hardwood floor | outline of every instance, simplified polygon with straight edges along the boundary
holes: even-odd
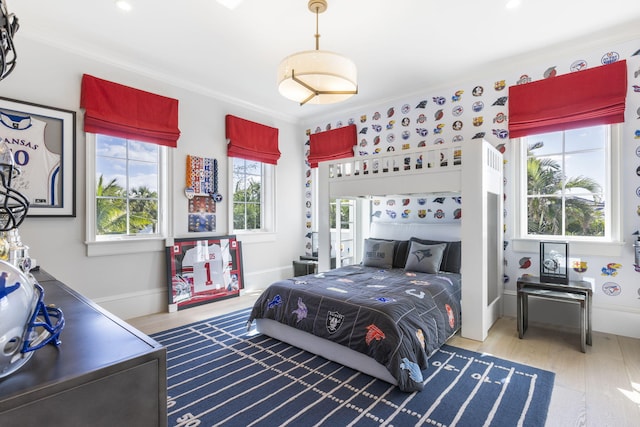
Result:
[[[579,330],[564,330],[549,325],[531,324],[522,340],[518,338],[516,318],[503,317],[492,327],[484,343],[455,336],[448,344],[480,352],[485,352],[503,358],[555,372],[556,378],[546,425],[550,427],[581,426],[640,426],[640,340],[603,333],[593,332],[593,346],[587,346],[587,353],[580,352]]]
[[[531,323],[523,339],[518,338],[515,318],[504,317],[496,321],[484,343],[455,336],[448,343],[455,346],[503,358],[555,372],[556,376],[546,427],[563,427],[576,426],[605,427],[640,426],[640,340],[597,332],[593,332],[593,346],[587,346],[587,353],[580,352],[578,331]],[[240,297],[191,308],[174,313],[161,313],[127,320],[131,325],[148,334],[195,322],[251,306],[260,292],[248,292]]]

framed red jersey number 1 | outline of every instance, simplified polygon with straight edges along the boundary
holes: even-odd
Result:
[[[178,239],[174,239],[173,244],[166,246],[168,286],[169,290],[169,310],[182,309],[223,299],[239,296],[243,284],[241,242],[237,241],[234,235],[222,236]]]

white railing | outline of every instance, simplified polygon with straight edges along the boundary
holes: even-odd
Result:
[[[332,181],[399,175],[405,175],[444,171],[451,171],[462,168],[462,146],[456,146],[452,147],[434,146],[432,147],[396,152],[387,152],[325,162],[328,168],[328,179]]]

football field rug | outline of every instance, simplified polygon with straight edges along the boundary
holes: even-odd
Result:
[[[151,335],[154,339],[167,347],[168,381],[168,412],[169,426],[349,426],[411,426],[415,425],[456,426],[544,426],[554,383],[554,373],[490,356],[446,345],[430,358],[430,367],[423,372],[425,386],[422,392],[406,393],[387,383],[253,331],[247,333],[246,324],[250,310],[243,310]]]

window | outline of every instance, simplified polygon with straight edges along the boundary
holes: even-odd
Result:
[[[166,169],[166,148],[159,145],[98,134],[87,134],[88,143],[87,158],[87,237],[88,245],[92,243],[154,239],[160,240],[166,236],[166,219],[163,215],[167,204],[165,193],[167,178],[162,178]],[[149,250],[149,247],[136,250],[118,249],[117,253]],[[111,252],[95,252],[94,254],[107,254]]]
[[[160,149],[158,145],[101,135],[96,136],[96,236],[154,234],[158,234],[159,194],[159,167]]]
[[[229,157],[233,172],[232,185],[233,202],[232,207],[233,228],[234,232],[251,232],[259,231],[266,232],[273,231],[273,165],[235,157]]]
[[[354,199],[334,199],[330,201],[330,213],[329,218],[332,243],[332,249],[339,249],[339,262],[338,266],[353,264],[355,255],[355,241],[356,227],[355,223],[356,217],[356,204]],[[335,250],[332,250],[331,255],[336,257]],[[338,205],[339,207],[339,215],[338,212]]]
[[[618,202],[617,154],[618,140],[617,125],[604,125],[528,136],[520,139],[519,174],[520,184],[519,235],[524,238],[611,242],[619,239]]]
[[[340,222],[342,230],[350,230],[352,223],[352,216],[353,201],[345,199],[340,201]],[[333,199],[330,203],[330,214],[329,218],[330,224],[330,229],[334,231],[337,227],[337,221],[336,208],[337,200]]]

